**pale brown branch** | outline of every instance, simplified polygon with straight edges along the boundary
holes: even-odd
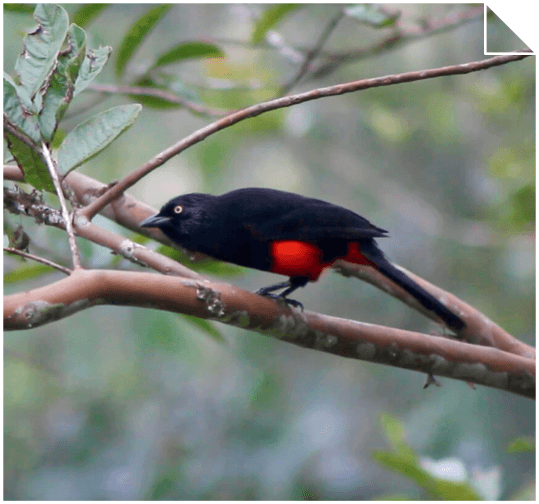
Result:
[[[205,278],[196,272],[173,260],[118,234],[100,227],[90,222],[86,221],[84,224],[77,227],[77,234],[93,242],[111,249],[116,253],[133,262],[142,266],[147,266],[166,275],[180,276],[185,278],[202,280]]]
[[[223,283],[185,279],[147,273],[77,269],[67,278],[37,289],[5,297],[4,303],[4,327],[8,330],[28,329],[60,319],[83,309],[103,304],[141,306],[188,314],[259,332],[297,345],[346,357],[382,363],[403,368],[457,379],[501,389],[531,398],[535,397],[535,361],[496,349],[407,331],[350,321],[308,312],[296,312],[274,301]]]
[[[107,248],[131,261],[145,266],[149,266],[165,274],[182,276],[188,278],[203,278],[202,276],[179,263],[138,244],[123,236],[100,227],[80,217],[75,218],[75,232],[79,236]],[[4,198],[6,207],[11,213],[32,217],[41,223],[65,230],[65,223],[58,210],[47,206],[38,198],[31,194],[27,194],[19,190],[4,189]],[[138,223],[156,211],[143,204],[128,195],[124,194],[121,198],[105,208],[102,213],[111,219],[135,231],[139,231]],[[73,172],[68,177],[70,185],[79,200],[88,202],[97,194],[107,189],[105,185],[77,172]],[[175,245],[161,233],[153,230],[149,234],[155,239],[171,246]],[[14,178],[19,179],[20,170],[9,169]]]
[[[72,256],[73,264],[75,269],[81,268],[81,263],[79,251],[76,242],[71,216],[67,208],[67,206],[56,165],[46,144],[43,141],[41,148],[45,162],[53,183],[60,203],[62,215],[64,220],[65,228],[68,236],[68,240]]]
[[[233,113],[221,119],[198,130],[160,153],[113,186],[100,197],[78,213],[90,220],[103,208],[146,175],[179,153],[219,131],[246,119],[260,115],[266,112],[307,102],[312,100],[339,95],[365,89],[416,81],[444,76],[466,74],[520,60],[530,56],[526,54],[497,56],[484,60],[426,70],[416,71],[368,79],[316,89],[304,93],[278,98],[267,102],[261,103]]]
[[[507,352],[535,359],[535,349],[516,339],[493,322],[485,315],[452,294],[406,270],[406,274],[464,320],[468,326],[459,334],[469,342],[501,349]],[[119,235],[88,222],[84,221],[77,229],[78,235],[111,249],[135,262],[146,265],[164,274],[175,275],[193,279],[205,280],[206,278],[185,266],[171,259],[139,245]],[[158,230],[138,227],[138,223],[155,213],[155,209],[138,201],[126,192],[121,198],[108,205],[102,210],[101,214],[131,230],[150,236],[155,240],[181,250],[182,249],[172,242]],[[374,269],[367,267],[353,264],[340,260],[335,263],[334,268],[345,276],[354,276],[379,288],[435,321],[439,322],[437,316],[420,305],[412,296]],[[104,192],[108,186],[83,174],[72,172],[67,178],[78,199],[83,203],[87,204]],[[18,168],[14,168],[4,175],[21,181],[21,174]]]
[[[536,359],[536,349],[518,340],[508,333],[482,313],[456,296],[427,281],[402,267],[393,265],[405,272],[408,276],[464,321],[466,325],[459,333],[460,337],[464,338],[470,343],[488,346],[528,358]],[[338,271],[346,276],[354,276],[384,290],[393,296],[435,321],[439,321],[436,315],[419,304],[415,298],[388,279],[378,271],[371,267],[353,264],[340,260],[333,265]]]
[[[6,180],[19,181],[24,181],[24,174],[23,172],[18,166],[14,165],[4,165],[3,170],[4,179]]]

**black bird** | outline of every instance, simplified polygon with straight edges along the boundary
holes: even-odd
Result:
[[[252,268],[289,276],[289,281],[260,289],[257,293],[271,297],[284,299],[288,304],[302,307],[301,303],[287,298],[294,290],[318,279],[323,269],[330,266],[339,258],[353,263],[370,265],[408,292],[426,309],[433,312],[451,328],[461,330],[465,325],[463,321],[440,302],[387,260],[373,238],[387,237],[387,231],[373,225],[369,221],[348,209],[324,201],[277,190],[261,188],[246,188],[232,191],[220,196],[196,193],[179,196],[166,203],[157,214],[140,223],[140,227],[157,227],[174,242],[190,251],[203,253],[217,259]],[[278,296],[270,293],[279,290],[283,290]]]

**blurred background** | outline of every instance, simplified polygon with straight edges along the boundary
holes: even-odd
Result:
[[[381,417],[386,413],[402,426],[404,438],[420,458],[454,462],[483,495],[487,499],[533,498],[535,458],[531,453],[507,454],[508,445],[517,437],[534,435],[535,409],[532,401],[496,390],[445,379],[423,391],[425,375],[302,349],[261,335],[156,310],[101,306],[31,331],[4,334],[4,495],[6,499],[324,499],[425,498],[427,494],[409,479],[375,462],[372,451],[391,449]],[[195,191],[218,194],[242,187],[270,187],[319,198],[350,208],[391,234],[379,244],[390,259],[468,302],[519,339],[534,345],[535,309],[535,62],[534,57],[479,72],[372,89],[306,103],[247,120],[212,136],[157,169],[128,192],[157,209],[172,196]],[[121,83],[134,84],[163,52],[181,42],[200,41],[217,46],[225,56],[185,61],[167,68],[181,94],[211,111],[233,110],[273,98],[299,71],[304,53],[312,48],[343,5],[304,5],[286,16],[256,45],[252,37],[268,5],[179,5],[172,6],[142,43],[124,72]],[[347,16],[340,19],[320,52],[324,55],[378,48],[294,85],[289,94],[339,83],[484,59],[482,15],[427,35],[409,37],[393,47],[383,48],[396,26],[381,27]],[[157,109],[146,105],[134,126],[80,170],[106,184],[121,178],[156,154],[216,118],[177,107]],[[309,311],[424,332],[440,330],[435,324],[370,285],[331,272],[296,294]],[[149,5],[110,5],[84,26],[93,46],[111,45],[114,53],[97,83],[119,84],[113,65],[127,31],[150,9]],[[7,214],[7,226],[23,225],[31,238],[30,251],[70,266],[70,256],[65,233]],[[390,5],[390,13],[400,12],[399,25],[409,33],[470,8],[464,5]],[[104,95],[90,90],[75,99],[61,128],[66,132],[95,113],[132,100],[124,95]],[[25,33],[36,25],[30,13],[7,11],[4,15],[4,70],[11,73]],[[216,264],[212,276],[251,291],[279,280],[273,274]],[[16,272],[31,265],[5,256],[5,294],[31,289],[63,278],[58,272],[32,276],[23,282]],[[86,267],[143,270],[96,245],[78,240]],[[515,43],[511,33],[494,27],[491,35],[499,46]],[[133,233],[99,216],[97,224],[134,239]],[[71,17],[83,6],[65,5]]]

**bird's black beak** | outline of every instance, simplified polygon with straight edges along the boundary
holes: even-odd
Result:
[[[140,222],[139,226],[142,227],[159,227],[164,224],[170,221],[172,219],[169,217],[161,216],[158,214],[156,214]]]

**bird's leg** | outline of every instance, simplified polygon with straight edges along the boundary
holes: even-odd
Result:
[[[275,299],[282,299],[287,305],[291,305],[294,307],[300,307],[303,312],[304,308],[301,302],[286,297],[298,288],[306,285],[308,281],[308,277],[291,277],[288,281],[262,288],[256,291],[255,293]],[[272,294],[272,292],[281,289],[285,289],[281,294]]]
[[[290,281],[286,281],[288,282],[284,282],[266,287],[261,288],[256,291],[256,293],[261,295],[268,296],[271,292],[282,289],[289,288],[291,285]],[[269,296],[272,297],[274,296]]]

